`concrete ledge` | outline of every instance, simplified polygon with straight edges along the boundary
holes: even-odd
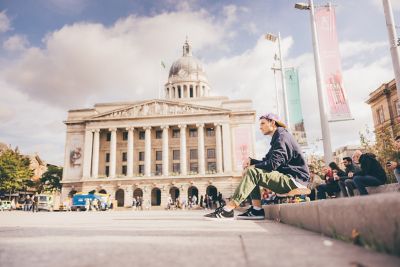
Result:
[[[367,190],[369,194],[383,193],[396,192],[400,192],[400,184],[398,183],[394,183],[390,184],[386,184],[381,186],[373,187],[367,187]]]
[[[279,221],[286,224],[296,226],[332,237],[355,242],[377,250],[386,252],[400,256],[400,193],[386,193],[364,196],[359,196],[351,198],[343,198],[317,201],[294,204],[285,204],[264,206],[267,219]]]

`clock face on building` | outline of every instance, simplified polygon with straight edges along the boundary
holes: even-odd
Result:
[[[182,69],[180,69],[178,73],[179,76],[182,77],[187,77],[188,76],[188,72],[186,70]]]

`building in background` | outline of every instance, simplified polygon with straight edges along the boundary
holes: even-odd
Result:
[[[388,127],[393,135],[397,135],[399,132],[398,126],[400,122],[400,104],[396,89],[396,83],[394,79],[389,82],[383,84],[374,91],[369,94],[369,99],[365,102],[371,106],[375,132],[378,132]]]
[[[183,47],[183,56],[173,63],[170,69],[168,80],[164,88],[165,98],[141,101],[95,104],[93,108],[70,110],[65,123],[67,127],[65,150],[65,159],[62,184],[62,195],[63,199],[79,191],[88,192],[93,190],[97,192],[110,194],[119,206],[131,207],[133,197],[142,196],[144,205],[159,206],[166,206],[169,195],[174,199],[187,200],[189,196],[196,195],[199,200],[201,195],[210,195],[215,199],[219,191],[225,197],[230,197],[241,178],[242,160],[255,154],[255,131],[254,126],[256,114],[253,109],[251,100],[231,100],[227,97],[210,96],[211,89],[201,63],[193,56],[190,44],[186,41]]]

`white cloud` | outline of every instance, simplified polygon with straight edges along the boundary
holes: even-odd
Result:
[[[21,51],[26,49],[29,44],[28,40],[27,40],[26,36],[20,35],[13,35],[3,42],[3,48],[9,51]]]
[[[78,23],[64,27],[57,31],[48,34],[44,41],[44,49],[29,47],[19,60],[8,66],[5,75],[8,83],[14,85],[17,89],[35,99],[66,108],[77,107],[88,105],[88,101],[109,101],[152,98],[157,96],[158,84],[166,80],[166,73],[161,74],[160,60],[170,64],[181,55],[181,48],[187,34],[195,50],[206,49],[211,46],[218,49],[218,45],[225,36],[222,25],[218,25],[205,11],[195,12],[165,13],[152,17],[139,17],[131,16],[120,20],[108,28],[100,24]]]
[[[11,29],[10,20],[7,15],[5,11],[1,11],[3,12],[0,12],[0,33],[6,32],[7,31]]]
[[[368,53],[368,54],[373,53],[377,50],[384,48],[385,48],[389,49],[389,45],[387,41],[376,42],[358,41],[345,41],[340,43],[340,49],[341,57],[344,58],[349,58],[355,55],[358,55]]]
[[[238,8],[234,5],[228,5],[223,7],[223,13],[226,18],[225,23],[225,25],[229,26],[230,25],[234,23],[237,19],[237,10]]]

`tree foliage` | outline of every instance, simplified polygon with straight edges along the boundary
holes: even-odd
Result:
[[[57,192],[61,191],[62,183],[61,185],[62,173],[63,169],[60,167],[49,165],[47,170],[38,181],[36,184],[36,188],[38,193],[49,192]]]
[[[17,148],[15,149],[8,149],[3,151],[0,155],[0,191],[10,192],[12,193],[18,190],[23,189],[26,185],[27,181],[29,181],[33,175],[32,171],[29,167],[30,163],[30,159],[25,156],[20,154]]]

